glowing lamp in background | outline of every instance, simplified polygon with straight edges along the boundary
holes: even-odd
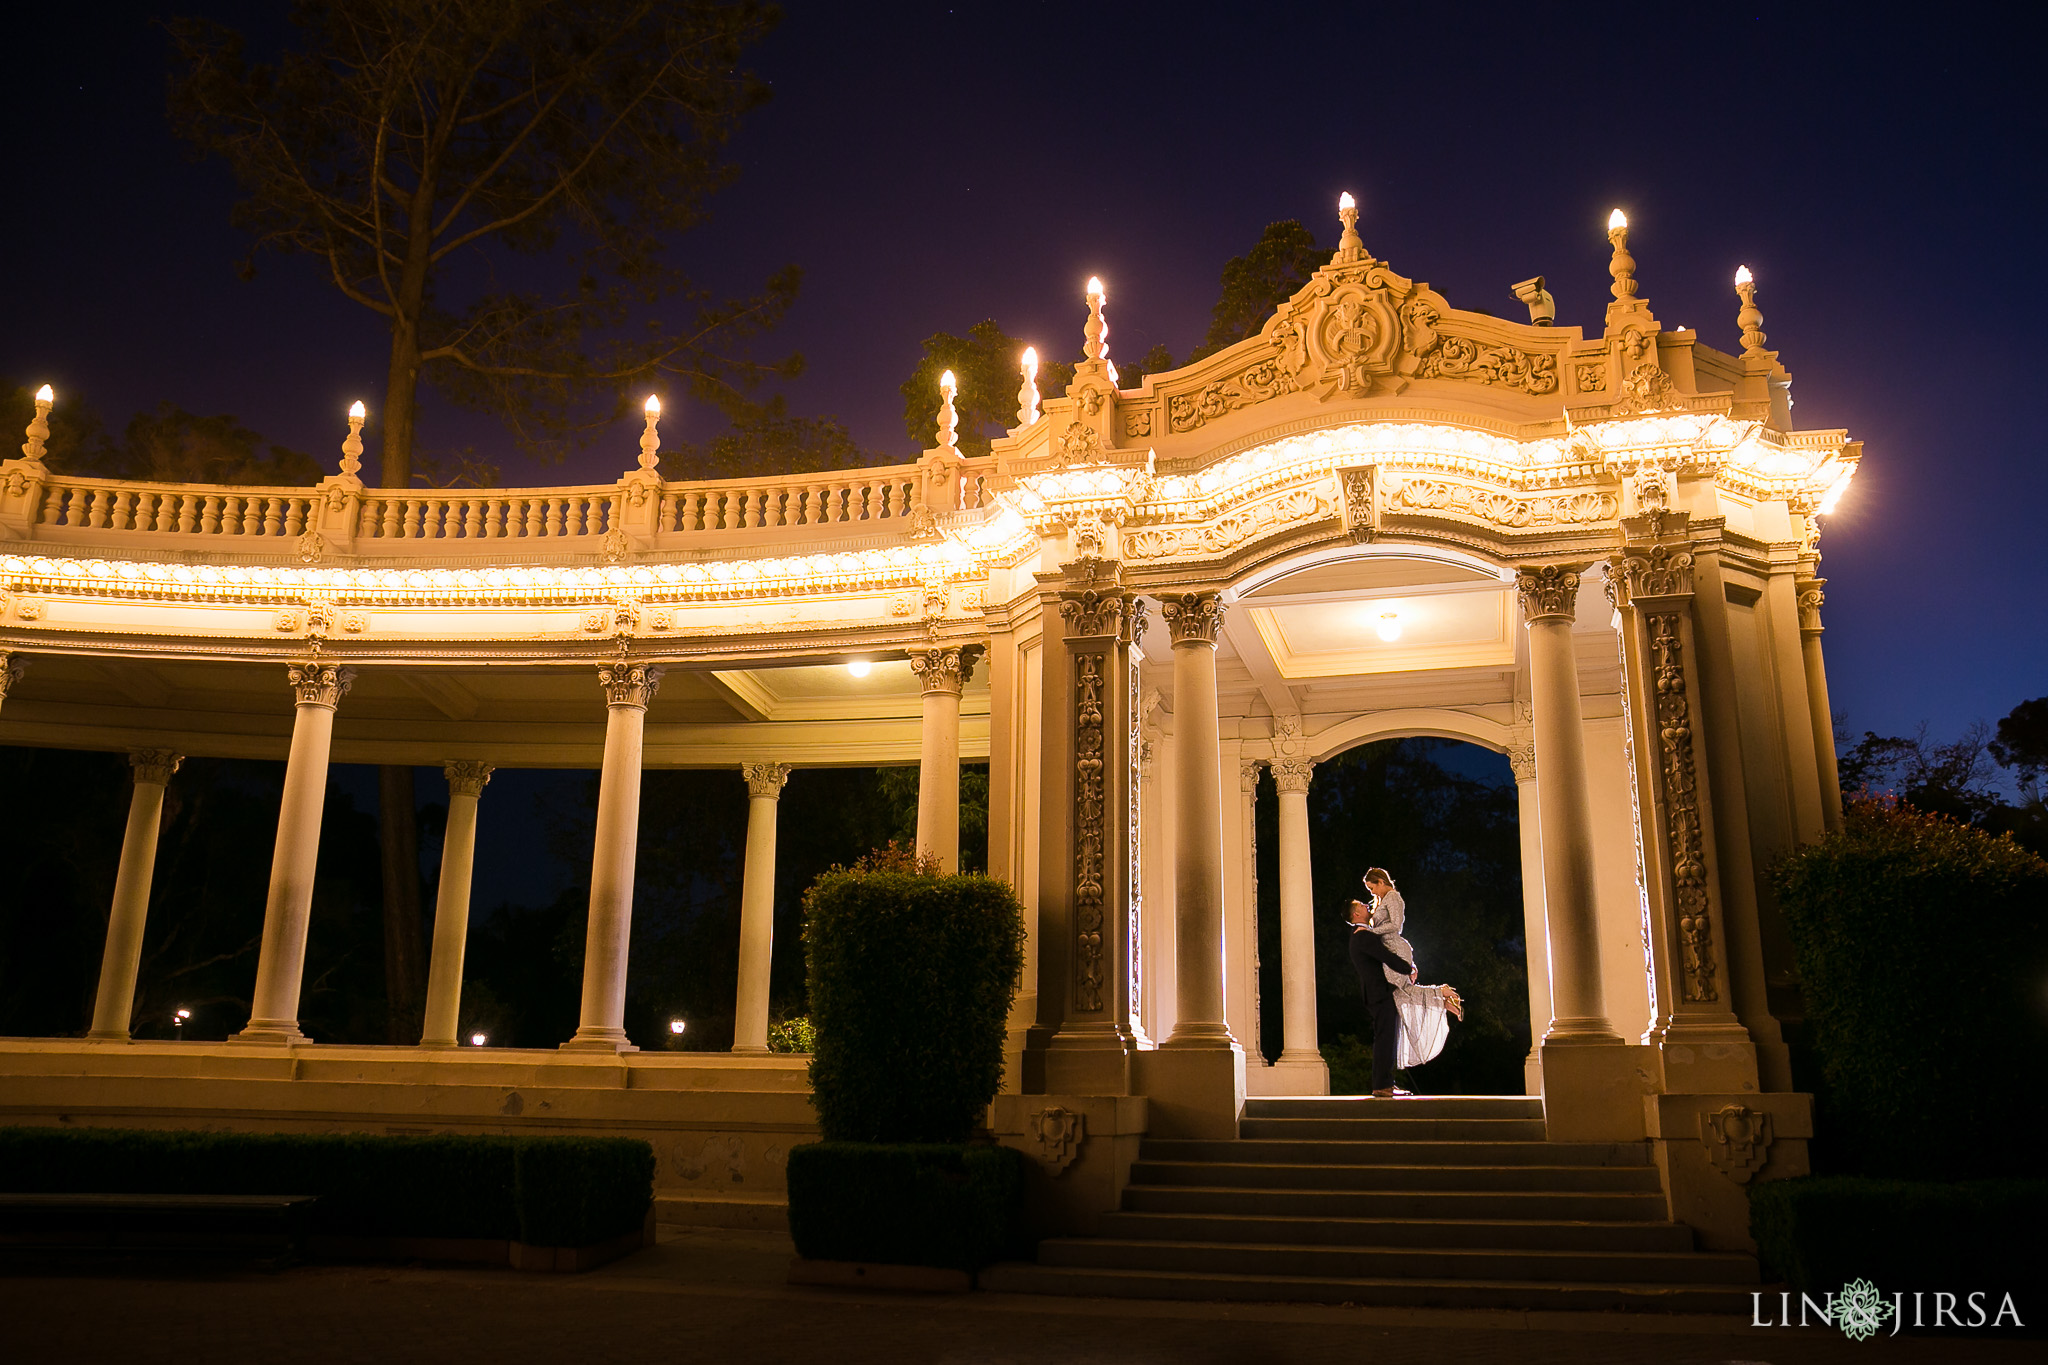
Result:
[[[680,1018],[674,1018],[669,1021],[669,1030],[672,1036],[680,1037],[686,1031],[686,1021]]]
[[[1819,514],[1830,514],[1835,511],[1840,499],[1849,487],[1854,475],[1854,465],[1842,469],[1835,477],[1824,492],[1816,510]]]
[[[662,410],[662,406],[658,396],[650,394],[644,405],[644,413],[651,418],[658,418]]]
[[[1086,295],[1090,300],[1099,301],[1106,301],[1106,296],[1102,282],[1097,276],[1090,276],[1086,286]]]
[[[486,1045],[488,1040],[485,1033],[479,1032],[471,1035],[470,1041],[473,1046],[482,1047]]]
[[[191,1018],[191,1011],[187,1008],[178,1008],[174,1014],[174,1026],[181,1027]]]
[[[870,661],[865,659],[853,659],[848,662],[846,666],[849,674],[855,678],[864,678],[869,675],[872,666]]]
[[[1027,377],[1035,379],[1039,368],[1039,360],[1034,346],[1027,346],[1023,352],[1022,361],[1023,371]]]
[[[1375,627],[1377,635],[1382,641],[1391,642],[1398,640],[1402,631],[1402,624],[1397,612],[1382,612],[1377,619]]]

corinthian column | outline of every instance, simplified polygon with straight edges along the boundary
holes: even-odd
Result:
[[[25,656],[0,651],[0,705],[4,703],[13,686],[27,669],[28,662]]]
[[[1227,1025],[1224,1001],[1222,811],[1215,645],[1225,609],[1217,593],[1187,593],[1164,598],[1161,613],[1173,639],[1175,830],[1177,1012],[1174,1031],[1164,1046],[1182,1048],[1229,1048],[1236,1045]]]
[[[1551,1017],[1545,903],[1534,739],[1524,730],[1516,730],[1507,753],[1517,789],[1519,852],[1523,903],[1525,956],[1532,1043],[1524,1065],[1526,1094],[1542,1094],[1539,1048]]]
[[[335,712],[355,677],[355,670],[313,660],[288,666],[288,679],[297,702],[284,784],[250,1022],[236,1038],[247,1042],[282,1043],[305,1041],[297,1019]]]
[[[1805,687],[1821,788],[1822,811],[1826,828],[1832,831],[1842,828],[1842,799],[1834,739],[1834,729],[1822,651],[1820,610],[1824,602],[1824,579],[1805,579],[1796,583]]]
[[[766,762],[743,764],[741,771],[749,789],[750,805],[744,856],[736,1012],[733,1051],[740,1053],[766,1053],[772,952],[775,862],[779,797],[792,769],[787,765]]]
[[[663,668],[622,662],[598,667],[598,679],[607,698],[608,712],[595,835],[579,1028],[564,1050],[635,1051],[622,1026],[630,930],[640,797],[645,710],[657,691]]]
[[[182,756],[165,749],[131,750],[130,759],[134,777],[130,811],[119,861],[90,1038],[122,1040],[129,1038],[138,970],[156,854],[165,786],[182,761]]]
[[[1582,565],[1519,569],[1516,582],[1528,629],[1552,1006],[1553,1014],[1543,1042],[1620,1042],[1605,1014],[1601,976],[1593,845],[1583,723],[1572,634]]]
[[[444,769],[450,792],[434,921],[432,951],[422,1041],[424,1047],[456,1047],[473,871],[475,839],[479,799],[494,770],[490,764],[467,761],[445,763]]]
[[[962,647],[911,652],[909,663],[922,686],[922,724],[916,850],[936,857],[943,874],[959,871],[959,734],[961,695],[983,647],[975,644]]]
[[[1276,757],[1271,765],[1278,796],[1278,843],[1284,1042],[1279,1064],[1322,1065],[1318,1039],[1311,852],[1307,798],[1314,765],[1302,757]]]

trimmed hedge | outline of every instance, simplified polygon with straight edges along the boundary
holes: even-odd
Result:
[[[1784,1280],[1794,1292],[1832,1293],[1854,1278],[1868,1279],[1885,1293],[1925,1291],[2019,1293],[2030,1298],[2048,1278],[2048,1254],[2037,1232],[2048,1220],[2048,1179],[2006,1180],[1946,1184],[1825,1175],[1766,1182],[1750,1192],[1750,1226],[1766,1278]]]
[[[655,1156],[647,1142],[620,1138],[472,1136],[389,1137],[354,1134],[265,1134],[84,1128],[0,1127],[0,1190],[14,1193],[310,1194],[320,1196],[310,1211],[308,1231],[321,1236],[507,1239],[538,1246],[589,1246],[640,1229],[651,1204]]]
[[[792,1147],[787,1166],[790,1232],[800,1255],[811,1259],[923,1265],[972,1271],[1020,1250],[1014,1245],[1024,1178],[1023,1154],[1007,1147],[942,1144],[887,1144],[823,1142]]]
[[[2048,863],[2004,837],[1888,801],[1863,800],[1847,806],[1844,828],[1784,858],[1772,873],[1794,945],[1822,1080],[1818,1117],[1831,1163],[1845,1173],[1954,1178],[2029,1174],[2036,1169],[2044,1090],[2032,1081],[2048,1048],[2048,1007],[2039,985],[2048,974]]]
[[[810,1008],[817,1038],[809,1075],[822,1134],[828,1142],[961,1142],[979,1125],[1000,1084],[1008,1012],[1022,972],[1023,909],[1007,883],[981,875],[940,876],[898,850],[824,873],[805,894],[805,941]]]

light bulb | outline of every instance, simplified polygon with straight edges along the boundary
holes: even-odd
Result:
[[[1746,265],[1738,266],[1734,279],[1735,286],[1741,286],[1750,284],[1754,281],[1752,273]]]
[[[179,1008],[175,1013],[176,1019],[181,1023],[191,1017],[191,1011],[186,1008]]]
[[[48,403],[54,402],[54,393],[52,387],[46,383],[38,389],[35,395],[37,401]]]
[[[1027,375],[1035,378],[1039,363],[1035,347],[1027,346],[1022,357],[1022,368]]]
[[[659,418],[662,410],[662,406],[658,396],[650,394],[646,401],[644,408],[646,415],[651,418]]]
[[[848,662],[846,666],[849,674],[855,678],[863,678],[869,675],[872,666],[869,660],[863,659],[853,659]]]
[[[1376,632],[1381,640],[1389,642],[1395,641],[1400,637],[1402,628],[1399,616],[1394,612],[1385,612],[1379,616],[1376,626]]]
[[[957,381],[953,370],[947,369],[942,374],[939,381],[939,387],[943,395],[957,393]]]
[[[1352,194],[1347,191],[1340,193],[1338,204],[1340,211],[1356,209],[1356,202]]]
[[[470,1041],[473,1046],[481,1047],[486,1045],[487,1041],[487,1034],[480,1032],[471,1035]]]
[[[682,1019],[678,1018],[669,1020],[669,1029],[672,1035],[680,1036],[685,1032],[686,1026],[686,1021]]]
[[[1087,283],[1086,294],[1091,300],[1100,301],[1106,301],[1106,295],[1100,278],[1092,275]]]
[[[363,420],[366,416],[366,408],[364,403],[359,400],[352,404],[349,410],[350,419]]]
[[[1615,208],[1610,215],[1608,222],[1608,230],[1612,231],[1628,228],[1628,221],[1626,215],[1620,208]]]

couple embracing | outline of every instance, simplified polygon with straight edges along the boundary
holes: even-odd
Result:
[[[1419,986],[1413,951],[1402,936],[1406,905],[1385,868],[1371,868],[1363,878],[1373,902],[1352,901],[1349,907],[1350,934],[1349,953],[1373,1020],[1372,1097],[1386,1098],[1409,1093],[1394,1088],[1395,1069],[1418,1066],[1439,1054],[1447,1039],[1450,1016],[1463,1021],[1462,999],[1450,985]]]

